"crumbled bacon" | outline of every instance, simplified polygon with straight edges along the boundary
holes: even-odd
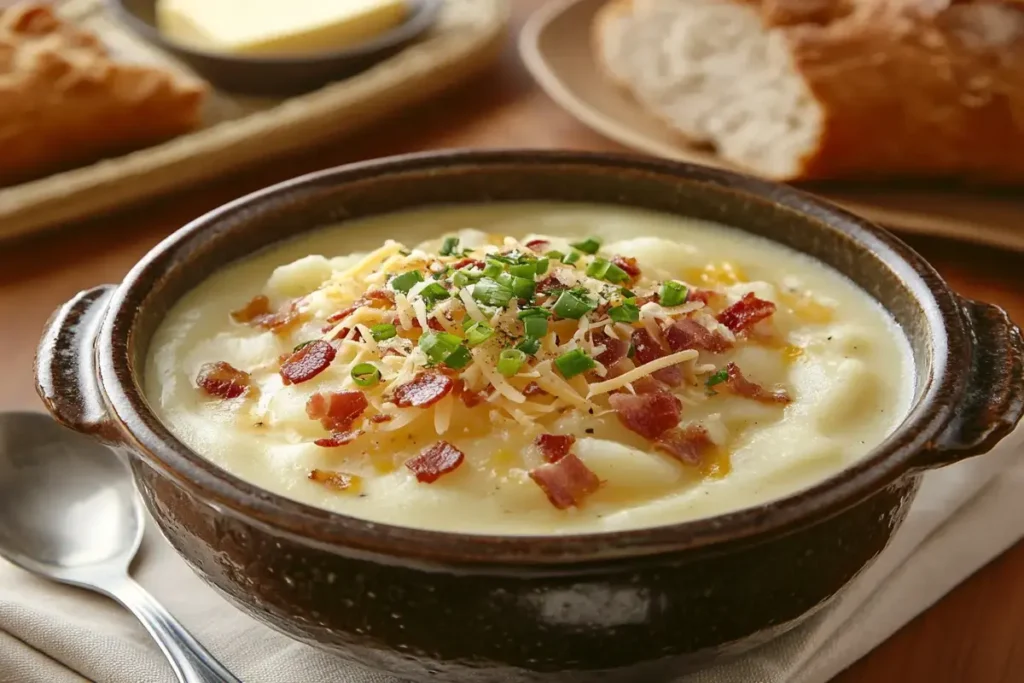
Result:
[[[231,312],[231,316],[236,322],[243,323],[247,323],[251,322],[260,316],[266,315],[271,313],[269,298],[264,295],[258,295],[254,297],[242,308]]]
[[[684,464],[695,466],[702,464],[703,456],[713,444],[706,429],[702,425],[692,424],[684,428],[673,428],[665,432],[654,441],[654,448],[670,455]]]
[[[549,393],[536,382],[532,381],[526,385],[522,391],[523,395],[529,397],[548,394]]]
[[[735,363],[730,362],[727,366],[727,378],[725,386],[738,395],[755,400],[767,403],[789,403],[791,399],[788,393],[784,388],[773,391],[767,390],[760,385],[747,379]]]
[[[549,244],[549,241],[544,239],[534,239],[526,242],[525,245],[526,247],[536,251],[543,251],[545,247]]]
[[[687,349],[705,350],[714,353],[721,353],[732,347],[732,343],[718,331],[712,332],[703,325],[692,318],[683,317],[673,322],[664,332],[666,340],[671,350],[675,352]]]
[[[271,312],[269,299],[264,295],[258,295],[252,299],[242,308],[231,313],[232,318],[238,322],[253,325],[280,334],[284,332],[299,320],[300,315],[298,310],[296,301],[288,301],[276,312]]]
[[[616,255],[612,260],[612,263],[620,268],[628,274],[631,282],[637,280],[640,276],[642,271],[639,267],[636,259],[632,257],[625,257]]]
[[[454,386],[453,380],[443,373],[434,371],[426,371],[418,374],[410,381],[395,389],[392,399],[395,404],[400,407],[428,407],[436,403],[453,390]]]
[[[371,289],[366,292],[350,306],[329,316],[325,321],[330,324],[335,324],[346,318],[360,308],[367,306],[372,308],[383,309],[391,307],[395,301],[394,294],[388,290],[378,289]]]
[[[350,430],[335,432],[329,437],[325,438],[321,438],[314,441],[315,445],[322,447],[339,447],[350,443],[363,434],[362,430],[354,429],[356,430]]]
[[[776,311],[776,306],[772,302],[760,299],[752,293],[747,293],[744,297],[718,314],[718,321],[735,333],[738,333],[771,316]]]
[[[428,319],[428,327],[433,330],[442,332],[446,330],[437,319],[432,317]],[[413,318],[411,322],[412,327],[420,329],[422,328],[418,318]]]
[[[655,292],[650,294],[636,297],[636,306],[641,307],[647,303],[660,303],[660,294],[657,292]]]
[[[629,344],[621,340],[611,337],[603,332],[597,332],[592,335],[592,341],[595,346],[603,346],[604,350],[594,358],[608,369],[622,359],[627,356]]]
[[[636,394],[646,394],[662,392],[669,392],[669,387],[651,376],[645,376],[631,383],[633,389]]]
[[[529,471],[529,476],[544,492],[553,506],[559,509],[566,509],[573,506],[578,506],[588,496],[599,489],[601,481],[575,454],[569,454],[554,463],[546,464]]]
[[[319,420],[326,429],[334,431],[345,431],[365,411],[369,404],[365,395],[360,391],[341,391],[339,392],[322,392],[314,393],[308,400],[306,404],[306,413],[310,419]]]
[[[666,355],[664,347],[644,328],[634,329],[631,339],[634,350],[633,360],[639,367]],[[682,383],[683,377],[682,370],[674,365],[655,371],[652,376],[670,386],[675,387]]]
[[[370,416],[369,420],[373,423],[384,423],[392,421],[394,418],[394,416],[389,414],[383,413],[378,413]]]
[[[565,286],[553,275],[549,275],[536,282],[536,292],[540,294],[545,294],[549,293],[553,290],[562,288]]]
[[[711,290],[707,290],[694,288],[689,288],[687,296],[687,302],[693,302],[695,301],[703,303],[706,307],[710,303],[711,299],[718,295],[717,293]]]
[[[452,268],[456,270],[469,266],[482,269],[486,265],[483,261],[476,259],[466,257],[452,264]]]
[[[546,461],[550,463],[554,463],[565,457],[569,452],[576,439],[573,435],[540,434],[535,440],[534,444],[540,451]]]
[[[652,441],[668,430],[678,425],[681,417],[682,405],[678,398],[666,392],[654,392],[634,395],[626,393],[616,393],[609,396],[609,402],[626,428]]]
[[[196,379],[197,385],[203,389],[209,395],[224,399],[232,399],[244,395],[250,388],[251,377],[248,373],[237,369],[225,362],[205,363],[200,369]]]
[[[303,346],[289,356],[282,364],[280,372],[285,385],[296,384],[308,381],[325,370],[335,358],[337,352],[331,344],[323,340],[315,340]]]
[[[448,442],[441,440],[423,451],[417,456],[409,460],[405,464],[415,475],[418,481],[425,483],[432,483],[442,476],[458,468],[464,460],[464,454]]]
[[[313,469],[309,473],[308,478],[313,481],[324,484],[332,488],[339,490],[344,490],[359,484],[359,476],[341,472],[328,470]]]

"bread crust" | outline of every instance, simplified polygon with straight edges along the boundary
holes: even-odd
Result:
[[[95,35],[62,21],[44,4],[25,1],[0,12],[0,150],[0,185],[20,182],[154,144],[196,128],[200,123],[201,109],[207,90],[204,83],[185,80],[166,70],[114,62]]]

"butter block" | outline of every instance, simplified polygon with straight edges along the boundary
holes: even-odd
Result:
[[[406,0],[157,0],[157,27],[168,39],[205,50],[243,55],[305,54],[349,47],[373,38],[401,23],[406,18],[408,9]]]

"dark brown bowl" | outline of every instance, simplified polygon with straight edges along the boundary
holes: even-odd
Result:
[[[1014,427],[1024,411],[1024,346],[1019,329],[996,307],[959,298],[919,256],[887,232],[799,191],[720,170],[625,156],[533,151],[478,151],[403,156],[315,173],[242,198],[187,225],[151,251],[120,283],[82,292],[52,316],[40,345],[36,366],[39,394],[59,421],[128,452],[143,497],[164,534],[194,570],[237,606],[287,634],[363,664],[420,681],[435,675],[442,681],[612,681],[656,683],[759,644],[789,629],[824,605],[880,553],[903,520],[924,471],[986,452]],[[423,205],[521,200],[551,200],[617,203],[726,223],[805,252],[849,276],[890,311],[911,340],[919,388],[911,412],[898,430],[858,463],[815,486],[774,502],[707,519],[634,531],[553,537],[472,536],[388,526],[327,512],[261,490],[220,469],[183,445],[153,416],[142,394],[139,374],[154,330],[177,299],[227,262],[322,225]]]
[[[181,60],[218,88],[242,94],[262,96],[288,96],[314,90],[332,82],[352,76],[395,54],[421,36],[434,25],[443,0],[408,0],[409,12],[403,23],[371,40],[339,50],[299,55],[277,55],[239,56],[208,51],[180,44],[164,37],[157,27],[155,14],[156,0],[106,0],[116,16],[144,39]]]

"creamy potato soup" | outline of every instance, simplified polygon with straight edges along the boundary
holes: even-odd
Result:
[[[396,525],[473,533],[546,534],[615,530],[668,524],[737,510],[794,492],[843,469],[880,443],[904,419],[914,390],[909,344],[893,320],[867,295],[839,274],[794,251],[722,226],[612,206],[503,204],[489,206],[438,208],[346,223],[228,266],[178,302],[152,341],[144,379],[152,408],[182,441],[221,467],[267,490],[339,513]]]

